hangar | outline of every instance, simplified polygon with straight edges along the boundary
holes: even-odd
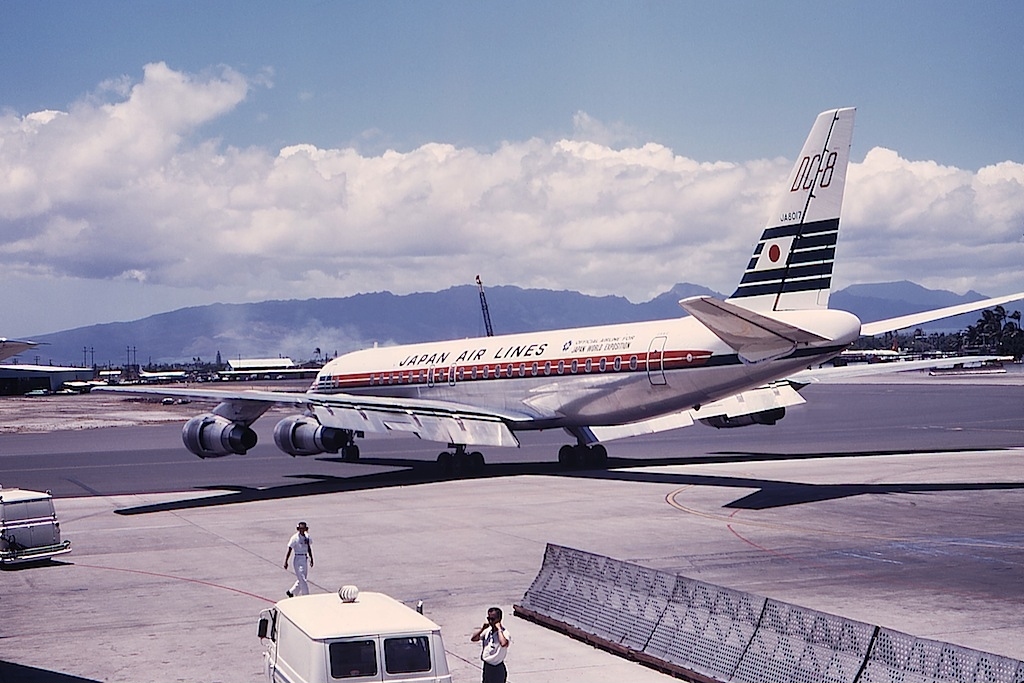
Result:
[[[23,395],[31,391],[40,390],[54,392],[62,388],[65,382],[76,381],[91,381],[94,377],[94,370],[90,368],[35,365],[0,365],[0,395]]]
[[[240,359],[227,361],[229,369],[218,372],[218,377],[223,380],[313,379],[322,366],[307,367],[297,365],[289,358],[265,358],[263,359]]]

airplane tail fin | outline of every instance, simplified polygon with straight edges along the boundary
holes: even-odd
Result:
[[[770,311],[827,308],[853,128],[855,108],[828,110],[818,116],[761,236],[737,289],[727,300],[753,311]]]

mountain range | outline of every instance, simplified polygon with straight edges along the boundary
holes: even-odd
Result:
[[[216,304],[179,309],[133,321],[98,324],[34,337],[46,344],[24,354],[17,361],[59,365],[83,365],[166,364],[221,359],[290,357],[298,362],[318,356],[329,357],[375,344],[386,345],[485,335],[478,288],[469,284],[431,293],[396,295],[384,291],[347,297],[298,300],[277,300],[243,304]],[[678,317],[683,314],[677,303],[680,298],[705,294],[723,298],[721,294],[698,285],[683,283],[648,301],[636,304],[616,295],[599,297],[573,292],[498,286],[486,289],[486,298],[495,334],[512,333]],[[830,307],[850,311],[866,322],[986,298],[973,290],[962,295],[940,290],[929,290],[908,281],[878,284],[856,285],[832,293]],[[969,314],[931,324],[928,330],[955,331],[974,323],[979,315]]]

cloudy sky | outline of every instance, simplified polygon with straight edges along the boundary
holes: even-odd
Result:
[[[908,279],[931,288],[996,295],[1024,290],[1024,4],[1017,2],[562,2],[474,2],[341,2],[4,2],[0,12],[0,286],[5,292],[0,336],[21,337],[207,303],[342,296],[368,291],[436,291],[483,276],[485,283],[574,290],[646,300],[683,281],[731,292],[816,113],[837,106],[858,106],[835,286]]]

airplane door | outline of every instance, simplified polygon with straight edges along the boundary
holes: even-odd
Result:
[[[663,335],[659,335],[651,340],[647,354],[647,370],[650,383],[655,386],[663,385],[667,385],[667,379],[664,372],[664,348],[667,341],[667,337]]]
[[[454,386],[456,382],[456,374],[457,366],[453,365],[449,368],[448,377],[448,382],[449,386]]]

